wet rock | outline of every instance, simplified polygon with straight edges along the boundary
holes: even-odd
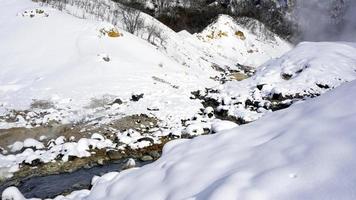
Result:
[[[96,162],[100,165],[104,165],[104,159],[100,159]]]
[[[151,161],[153,160],[153,157],[149,155],[145,155],[141,157],[140,160],[144,162]]]
[[[39,159],[33,159],[35,160],[30,161],[32,162],[24,163],[26,165],[30,165],[28,166],[34,167],[39,165],[43,162]]]
[[[292,74],[284,73],[281,74],[282,79],[286,80],[290,80],[293,76]]]
[[[256,86],[258,90],[262,90],[265,84],[260,84]]]
[[[134,159],[130,158],[131,159],[128,159],[124,166],[123,165],[122,170],[131,169],[129,168],[134,168],[136,165],[136,163]]]
[[[324,89],[330,89],[330,86],[326,84],[316,84],[319,88]]]
[[[131,98],[131,101],[137,102],[138,101],[144,97],[144,96],[143,92],[142,94],[133,94]]]
[[[110,105],[119,104],[119,105],[123,104],[123,101],[120,99],[118,98],[114,100]]]
[[[274,93],[272,96],[272,100],[277,101],[282,101],[283,99],[283,95],[280,93]]]
[[[101,58],[106,62],[110,62],[110,60],[111,60],[109,56],[106,56]]]
[[[159,152],[157,151],[153,151],[149,153],[154,159],[157,159],[161,156]]]
[[[108,157],[112,160],[118,160],[122,158],[122,156],[121,152],[112,150],[107,152]]]
[[[153,108],[155,107],[151,108],[147,108],[148,111],[159,111],[159,108]]]

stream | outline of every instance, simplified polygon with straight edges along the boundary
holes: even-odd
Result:
[[[100,176],[106,173],[116,171],[120,171],[125,164],[128,159],[113,162],[102,166],[98,166],[88,169],[80,169],[71,173],[65,173],[53,175],[43,176],[39,176],[27,178],[21,180],[13,181],[9,181],[4,183],[0,185],[0,194],[8,187],[12,186],[16,186],[22,193],[26,198],[38,198],[42,199],[49,198],[53,198],[59,195],[63,194],[67,194],[77,190],[88,189],[90,188],[92,179],[94,175]],[[143,162],[136,160],[136,167],[140,167],[147,164],[152,162]]]

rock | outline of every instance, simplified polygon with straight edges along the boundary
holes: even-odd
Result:
[[[110,150],[112,151],[108,151],[107,153],[108,157],[112,160],[118,160],[122,158],[122,154],[118,151]]]
[[[118,98],[114,100],[110,105],[119,104],[119,105],[123,104],[123,101],[120,99]]]
[[[129,168],[134,168],[136,165],[136,163],[134,159],[131,158],[129,159],[128,160],[122,168],[122,170],[131,169]]]
[[[326,84],[316,84],[319,88],[324,89],[330,89],[330,86]]]
[[[104,165],[104,159],[100,159],[96,162],[100,165]]]
[[[159,152],[157,151],[153,151],[149,153],[154,159],[157,159],[161,156]]]
[[[293,76],[292,74],[284,73],[281,74],[282,79],[286,80],[290,80]]]
[[[106,56],[102,58],[105,62],[110,62],[110,57],[108,56]]]
[[[42,162],[40,159],[36,159],[32,160],[30,163],[26,163],[29,165],[33,167],[40,165]]]
[[[153,107],[151,108],[147,108],[148,111],[159,111],[159,108]]]
[[[143,92],[142,94],[133,94],[131,98],[131,101],[137,102],[138,101],[144,97],[144,96]]]
[[[143,156],[139,159],[144,162],[151,161],[153,160],[153,157],[149,155],[144,155],[146,156]]]
[[[262,90],[265,84],[260,84],[256,86],[258,90]]]
[[[246,79],[250,77],[245,74],[239,72],[235,72],[230,75],[232,80],[241,81]]]
[[[280,93],[273,93],[272,98],[272,100],[278,101],[282,101],[283,99],[283,95]]]

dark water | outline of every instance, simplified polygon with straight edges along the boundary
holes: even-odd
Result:
[[[59,195],[69,193],[76,190],[89,189],[91,185],[91,181],[93,176],[98,175],[102,175],[109,172],[117,171],[121,171],[122,167],[126,163],[126,159],[121,161],[117,161],[114,163],[107,164],[103,166],[98,166],[88,169],[82,169],[75,171],[71,173],[65,173],[56,175],[52,175],[39,177],[33,177],[21,180],[16,184],[12,181],[0,185],[0,194],[2,194],[2,191],[11,186],[16,186],[23,194],[27,198],[39,198],[43,199],[48,198],[53,198]],[[136,166],[139,167],[151,162],[141,162],[136,160]]]

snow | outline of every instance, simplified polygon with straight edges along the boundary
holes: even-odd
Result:
[[[62,12],[46,7],[42,7],[50,16],[43,17],[25,18],[16,14],[30,8],[36,9],[39,5],[29,1],[13,1],[1,7],[2,16],[0,20],[1,26],[0,40],[1,44],[0,55],[3,59],[1,64],[0,81],[0,104],[7,109],[27,109],[37,100],[47,100],[55,105],[55,109],[49,110],[49,115],[35,122],[39,124],[45,124],[52,120],[61,120],[65,123],[78,121],[88,113],[93,112],[86,108],[93,98],[102,98],[106,95],[112,95],[129,102],[132,93],[144,93],[145,95],[139,106],[134,105],[124,106],[120,112],[128,115],[138,113],[148,113],[147,108],[151,102],[163,102],[159,104],[161,111],[156,114],[163,119],[172,116],[187,117],[193,115],[201,106],[199,102],[193,102],[189,99],[190,91],[217,84],[209,78],[213,72],[212,70],[205,72],[197,68],[187,68],[176,62],[147,42],[119,29],[123,36],[117,38],[99,37],[101,28],[109,27],[108,23],[94,20],[83,20]],[[29,125],[23,119],[14,124],[2,123],[4,128]],[[180,89],[174,88],[170,85],[156,81],[153,77],[157,77],[179,87]],[[185,110],[165,109],[185,105]],[[109,57],[111,61],[105,62],[101,57]],[[75,113],[84,114],[76,118]]]
[[[202,108],[200,101],[190,99],[192,91],[216,86],[220,83],[211,79],[220,74],[211,65],[218,65],[224,68],[236,68],[236,63],[245,64],[246,53],[253,45],[256,50],[248,60],[255,62],[254,68],[271,58],[275,58],[292,47],[275,35],[262,41],[257,33],[241,25],[224,15],[200,34],[194,35],[187,32],[176,33],[150,16],[143,14],[146,25],[152,24],[160,29],[165,39],[164,43],[154,42],[155,46],[140,38],[124,31],[122,23],[118,21],[117,27],[102,19],[94,16],[97,9],[105,8],[105,19],[109,20],[114,17],[109,15],[119,8],[111,1],[90,2],[99,6],[83,14],[84,10],[71,5],[64,7],[63,12],[29,1],[16,0],[9,2],[1,2],[0,56],[2,59],[0,77],[0,112],[5,116],[12,114],[13,109],[30,111],[15,117],[15,122],[0,119],[0,128],[25,127],[34,127],[47,125],[54,121],[64,124],[95,120],[110,115],[115,115],[114,120],[123,116],[143,113],[153,115],[162,121],[162,126],[176,128],[181,126],[181,120],[190,118]],[[210,29],[227,30],[230,35],[216,41],[201,41],[200,36],[208,33]],[[243,41],[232,34],[236,29],[244,31],[247,39]],[[131,94],[144,94],[144,98],[137,102],[130,102]],[[114,105],[108,109],[110,103],[116,99],[122,99],[124,105]],[[109,30],[116,30],[120,37],[108,37]],[[236,47],[231,53],[221,53],[222,49],[230,49]],[[263,27],[257,25],[264,32],[271,33]],[[145,33],[139,33],[140,37],[145,37]],[[245,55],[236,56],[240,52]]]
[[[110,140],[105,138],[97,133],[93,134],[92,138],[81,138],[76,142],[66,142],[66,139],[63,135],[54,140],[50,140],[47,146],[40,142],[34,139],[30,138],[26,139],[24,142],[18,141],[9,147],[11,152],[16,152],[16,154],[4,155],[0,154],[0,177],[3,178],[3,177],[7,178],[12,177],[13,173],[19,171],[21,163],[32,164],[33,161],[38,160],[44,163],[48,163],[56,160],[60,154],[63,156],[61,160],[63,162],[67,162],[70,156],[82,158],[85,157],[89,157],[92,155],[92,151],[98,149],[113,149],[118,146]]]
[[[3,192],[2,197],[3,200],[25,200],[25,198],[21,193],[16,187],[10,187],[8,188]]]
[[[221,131],[229,130],[238,126],[236,123],[229,121],[223,120],[219,120],[215,122],[212,125],[211,131],[214,133],[223,132]]]
[[[249,79],[241,81],[230,81],[216,89],[220,92],[207,95],[221,103],[221,106],[217,109],[227,110],[231,116],[243,119],[248,122],[256,120],[268,112],[265,108],[269,108],[277,101],[287,104],[295,103],[293,101],[320,95],[329,90],[337,87],[343,83],[351,81],[356,79],[356,44],[352,43],[324,42],[315,43],[311,42],[303,42],[279,58],[270,60],[258,68],[254,76]],[[246,103],[248,101],[259,104],[259,110],[252,109],[250,105]],[[282,99],[280,100],[273,99],[274,94],[281,95]]]
[[[17,140],[14,144],[10,145],[9,146],[11,152],[17,152],[21,150],[22,148],[23,150],[24,144],[25,143],[18,141]]]
[[[355,199],[356,176],[353,172],[356,161],[354,156],[356,152],[356,137],[352,131],[356,128],[355,120],[356,116],[356,94],[349,91],[356,91],[356,81],[344,85],[317,98],[293,106],[287,109],[269,114],[255,122],[213,135],[199,137],[192,140],[179,140],[165,145],[163,156],[157,161],[138,169],[134,169],[115,174],[110,174],[101,178],[97,178],[90,192],[86,191],[84,197],[75,199],[97,200],[126,199],[169,199],[173,200],[188,199],[207,199],[212,200],[219,199],[271,199],[275,200],[282,199],[298,200],[303,199]]]
[[[281,55],[291,48],[291,45],[290,45],[276,35],[271,32],[261,23],[256,20],[250,19],[247,18],[248,23],[244,25],[235,20],[231,17],[226,15],[220,15],[219,18],[200,33],[196,35],[200,40],[207,44],[210,51],[216,52],[223,57],[230,59],[235,64],[239,64],[247,66],[257,67],[272,58],[275,58]],[[216,57],[215,60],[219,60]]]
[[[23,143],[23,147],[28,148],[32,147],[36,149],[43,149],[44,147],[43,143],[40,142],[35,139],[31,138],[26,139]]]

